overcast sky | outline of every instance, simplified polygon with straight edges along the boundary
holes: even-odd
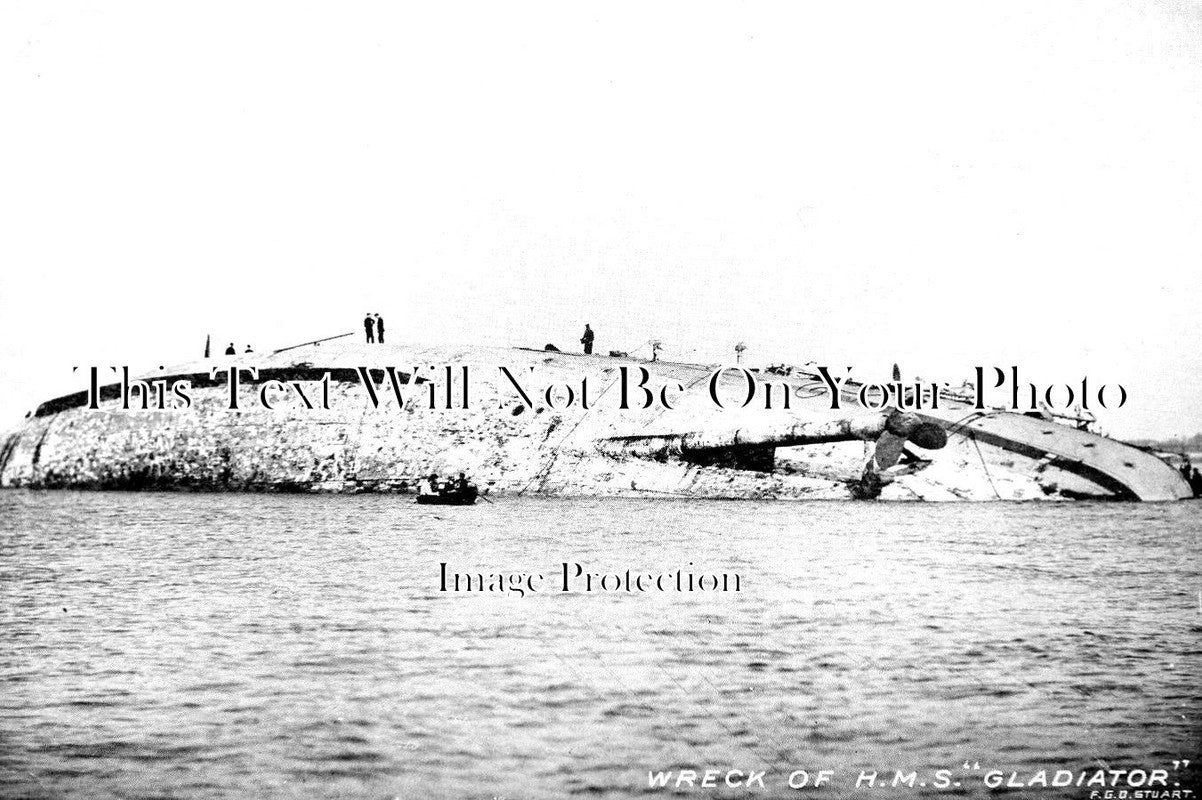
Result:
[[[863,377],[886,377],[894,360],[909,374],[958,382],[977,364],[1017,364],[1034,379],[1123,383],[1132,395],[1128,407],[1103,419],[1117,435],[1169,435],[1202,430],[1202,5],[1181,2],[707,3],[49,3],[0,4],[0,429],[15,423],[35,403],[77,386],[69,371],[76,364],[158,365],[200,357],[206,336],[267,349],[356,329],[365,311],[380,312],[397,341],[574,346],[586,321],[596,329],[598,350],[633,350],[658,337],[668,358],[722,361],[742,339],[748,361],[854,365]]]

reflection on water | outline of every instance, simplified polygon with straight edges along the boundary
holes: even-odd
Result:
[[[700,767],[770,770],[762,797],[803,795],[781,787],[790,769],[835,770],[833,797],[848,795],[860,770],[959,770],[966,760],[1008,770],[1163,767],[1199,752],[1202,670],[1198,505],[765,503],[506,499],[469,508],[416,507],[410,498],[69,493],[0,492],[0,788],[6,795],[114,797],[626,797],[647,791],[647,771]],[[554,572],[564,560],[602,571],[724,570],[742,575],[741,593],[559,593],[549,582],[535,595],[439,593],[439,562],[461,571]],[[698,789],[693,796],[743,796],[743,792]],[[986,797],[979,780],[959,793]]]

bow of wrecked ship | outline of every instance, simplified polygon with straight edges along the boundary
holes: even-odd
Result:
[[[466,473],[493,492],[561,495],[777,499],[1014,500],[1091,498],[1160,501],[1192,497],[1189,485],[1173,467],[1149,452],[1041,415],[975,409],[966,397],[942,393],[938,410],[877,412],[857,405],[855,383],[846,384],[840,410],[833,410],[818,375],[803,368],[776,368],[756,373],[764,382],[756,397],[741,370],[726,370],[711,388],[712,366],[512,348],[356,344],[336,341],[305,345],[270,354],[207,358],[138,377],[168,387],[180,379],[190,382],[190,406],[182,410],[124,409],[121,386],[102,378],[97,409],[89,408],[87,391],[47,400],[0,441],[0,485],[7,487],[339,492],[410,492],[424,475]],[[244,378],[245,401],[231,411],[229,385],[221,369],[234,362],[257,369],[257,379]],[[673,386],[669,409],[657,401],[644,409],[643,369],[646,391]],[[258,401],[261,385],[276,380],[269,406]],[[470,367],[470,397],[455,381]],[[711,389],[734,401],[721,408],[712,400]],[[623,371],[627,379],[627,408],[620,408]],[[375,385],[374,405],[363,380],[365,373]],[[399,383],[390,387],[389,366]]]

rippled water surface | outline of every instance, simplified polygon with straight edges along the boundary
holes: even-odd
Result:
[[[860,770],[956,770],[962,796],[990,794],[968,762],[1009,770],[1161,767],[1198,753],[1202,703],[1202,561],[1199,556],[1200,504],[904,504],[505,499],[468,508],[417,508],[411,498],[74,493],[0,492],[0,786],[5,796],[478,798],[623,797],[647,793],[647,770],[714,767],[769,770],[760,796],[900,796],[905,791],[852,789]],[[595,572],[728,572],[741,577],[740,593],[559,592],[555,578],[565,561]],[[440,562],[457,572],[539,572],[547,578],[534,594],[439,592]],[[834,781],[819,793],[792,792],[782,784],[793,769],[833,769]],[[743,791],[698,789],[689,796],[741,796]]]

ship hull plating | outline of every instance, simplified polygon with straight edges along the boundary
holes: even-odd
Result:
[[[422,476],[466,473],[495,493],[537,493],[557,495],[788,499],[845,499],[862,495],[864,471],[881,460],[878,496],[884,499],[961,500],[1110,499],[1173,500],[1191,496],[1188,486],[1171,466],[1137,448],[1043,419],[1000,411],[978,411],[951,398],[916,415],[927,434],[890,440],[885,418],[846,399],[835,412],[818,376],[802,370],[762,375],[768,389],[741,408],[745,379],[732,369],[711,385],[712,367],[515,349],[338,345],[295,348],[245,363],[258,369],[257,380],[246,379],[238,409],[232,411],[228,381],[209,372],[227,361],[211,359],[167,369],[143,380],[189,381],[189,407],[124,411],[120,385],[103,386],[92,410],[86,392],[48,400],[23,425],[0,440],[0,485],[8,487],[231,491],[412,492]],[[387,368],[391,368],[405,397],[398,407]],[[711,389],[732,402],[716,405]],[[471,393],[460,377],[471,369]],[[947,435],[932,438],[933,425]]]

